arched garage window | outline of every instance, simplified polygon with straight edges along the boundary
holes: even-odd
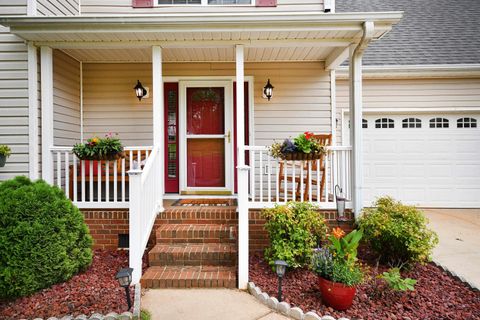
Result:
[[[445,118],[441,118],[437,117],[439,118],[434,118],[429,121],[430,124],[430,128],[449,128],[449,120]]]
[[[366,119],[362,119],[362,128],[367,129],[368,127],[368,121]]]
[[[381,118],[376,120],[375,121],[375,128],[394,128],[394,121],[393,119],[385,118]]]
[[[477,120],[474,118],[464,117],[466,118],[461,118],[457,120],[457,128],[476,128],[477,126]]]
[[[402,128],[421,128],[422,126],[421,120],[417,118],[407,118],[402,120]]]

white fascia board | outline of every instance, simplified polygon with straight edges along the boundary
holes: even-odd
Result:
[[[368,66],[363,66],[363,77],[367,79],[374,79],[379,78],[383,79],[390,78],[429,78],[452,77],[480,77],[480,64],[451,64],[449,65],[390,65]],[[348,71],[348,66],[337,67],[337,71],[336,75],[338,80],[347,80],[349,76]]]

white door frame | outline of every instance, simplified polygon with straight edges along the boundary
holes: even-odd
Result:
[[[216,192],[233,194],[234,189],[233,146],[234,129],[233,122],[233,85],[232,81],[226,80],[179,80],[179,140],[180,144],[179,175],[179,189],[180,193],[214,193]],[[187,152],[186,113],[187,104],[186,93],[187,89],[192,87],[224,87],[224,104],[225,134],[223,135],[225,138],[225,187],[187,187]],[[230,142],[227,138],[228,133],[230,133]]]

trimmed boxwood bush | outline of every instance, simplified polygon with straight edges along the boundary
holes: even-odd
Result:
[[[313,251],[319,240],[324,240],[326,236],[327,228],[324,218],[319,211],[314,208],[311,204],[299,202],[290,202],[285,205],[276,205],[273,209],[263,209],[263,215],[266,219],[265,228],[268,233],[270,241],[270,245],[265,251],[265,258],[273,268],[275,260],[283,260],[287,262],[290,267],[295,268],[304,266],[310,263]]]
[[[438,243],[438,238],[435,232],[427,228],[428,219],[424,215],[422,211],[412,206],[408,206],[396,201],[390,197],[384,197],[378,199],[372,208],[363,209],[363,213],[358,222],[360,228],[364,229],[364,237],[369,243],[371,247],[379,256],[381,261],[397,267],[409,266],[415,263],[424,263],[429,261],[433,249]]]
[[[80,271],[84,270],[90,265],[92,258],[92,252],[91,248],[92,240],[82,214],[72,203],[59,188],[50,186],[45,182],[40,180],[33,182],[24,176],[0,183],[0,298],[12,298],[28,295],[53,284],[65,281]]]

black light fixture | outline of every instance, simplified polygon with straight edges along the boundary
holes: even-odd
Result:
[[[130,310],[132,306],[132,305],[129,288],[132,281],[132,276],[133,268],[123,268],[116,274],[116,278],[118,281],[121,287],[124,287],[126,292],[126,297],[128,306],[128,310]]]
[[[144,88],[139,80],[137,80],[137,83],[135,87],[134,86],[135,93],[140,102],[142,98],[147,95],[147,90]]]
[[[263,92],[266,98],[267,98],[269,102],[273,95],[273,91],[274,87],[271,85],[270,80],[269,78],[263,90]]]
[[[344,195],[343,196],[342,188],[340,188],[337,184],[335,187],[335,193],[337,212],[337,220],[340,221],[346,221],[345,212],[345,205],[346,199]]]
[[[275,264],[276,272],[276,273],[278,277],[278,301],[281,302],[282,300],[282,280],[286,272],[286,267],[287,269],[288,265],[285,261],[281,260],[277,260],[273,263]]]

